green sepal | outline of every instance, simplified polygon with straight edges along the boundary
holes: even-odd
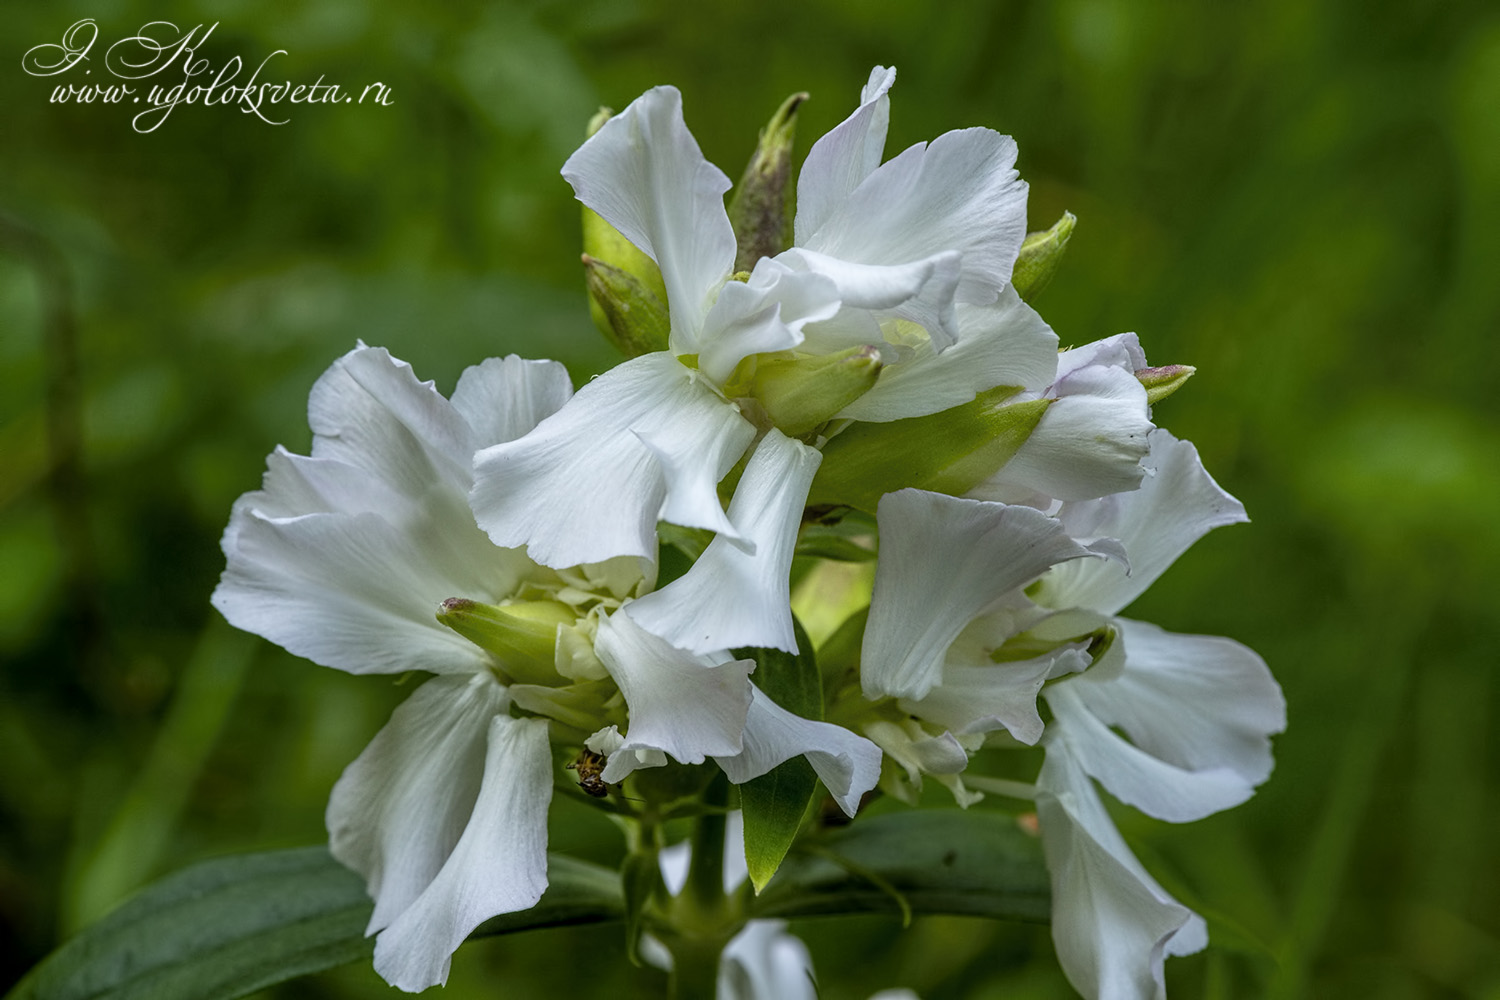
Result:
[[[1060,264],[1076,223],[1076,217],[1067,211],[1049,230],[1028,234],[1023,241],[1012,275],[1012,283],[1022,300],[1030,301],[1050,283]]]
[[[652,902],[663,889],[658,853],[654,848],[629,852],[622,863],[620,877],[624,907],[624,922],[626,955],[633,966],[641,967],[640,940],[646,925],[646,913]]]
[[[567,680],[555,670],[558,625],[573,625],[577,614],[561,603],[550,601],[515,602],[504,606],[489,605],[463,598],[451,598],[441,603],[436,615],[437,620],[496,657],[509,679],[524,683],[551,685],[566,684]]]
[[[774,875],[795,840],[817,788],[818,778],[804,755],[786,761],[761,776],[739,785],[743,824],[744,850],[751,883],[758,894]],[[772,649],[744,649],[734,651],[735,657],[755,659],[754,681],[761,692],[786,710],[807,719],[821,721],[823,714],[822,682],[811,641],[794,618],[794,628],[799,651],[795,655]]]
[[[670,323],[668,309],[662,300],[634,275],[587,254],[582,257],[590,299],[591,311],[599,328],[615,347],[630,358],[668,349]]]
[[[960,496],[992,475],[1014,456],[1031,434],[1052,400],[1040,399],[1005,404],[1019,389],[1001,386],[980,393],[974,400],[935,414],[882,423],[857,422],[833,438],[823,448],[823,461],[811,486],[808,504],[815,507],[845,505],[874,513],[880,497],[893,490],[914,487]]]
[[[162,878],[62,945],[6,994],[6,1000],[190,1000],[241,997],[290,979],[371,958],[375,939],[364,935],[373,906],[361,878],[335,861],[324,846],[229,856],[204,862]],[[548,857],[548,889],[532,909],[496,916],[476,930],[475,937],[541,927],[594,923],[621,918],[624,906],[617,872],[555,853]]]
[[[1134,374],[1146,390],[1148,405],[1153,405],[1176,392],[1196,371],[1195,366],[1179,365],[1170,365],[1136,370]]]
[[[964,811],[947,809],[908,811],[861,817],[856,823],[804,839],[767,888],[749,905],[752,917],[795,917],[856,912],[939,913],[1041,921],[1049,918],[1050,883],[1038,839],[1022,830],[1012,815],[976,808]]]
[[[736,271],[750,272],[760,258],[775,256],[791,245],[793,216],[791,200],[792,150],[796,128],[796,111],[809,94],[799,93],[787,97],[760,134],[758,144],[735,190],[728,208],[728,213],[737,241]]]
[[[762,405],[774,425],[788,436],[799,437],[817,428],[874,387],[883,367],[878,350],[869,346],[857,346],[829,355],[764,359],[757,364],[750,385],[750,392]]]

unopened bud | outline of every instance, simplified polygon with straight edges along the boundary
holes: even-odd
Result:
[[[523,683],[557,685],[568,683],[554,667],[558,626],[573,624],[577,616],[567,606],[551,601],[518,602],[502,606],[489,605],[463,598],[451,598],[442,602],[436,615],[437,620],[496,657],[509,679]]]
[[[1057,271],[1076,223],[1076,217],[1066,210],[1060,220],[1046,231],[1029,233],[1024,239],[1012,274],[1012,284],[1023,300],[1030,301],[1044,289]]]
[[[760,401],[774,425],[788,436],[797,437],[816,429],[874,386],[883,366],[877,349],[867,346],[857,346],[834,354],[801,358],[760,360],[751,381],[751,394]]]
[[[734,193],[728,212],[737,240],[736,270],[751,271],[759,258],[775,256],[791,244],[793,219],[787,196],[791,183],[791,160],[798,106],[809,97],[806,93],[797,93],[786,99],[760,134],[758,145]]]
[[[669,312],[663,302],[640,281],[625,271],[585,254],[583,260],[592,311],[597,325],[611,343],[629,358],[667,349],[670,330]]]
[[[907,487],[915,487],[958,496],[989,478],[1014,456],[1030,435],[1052,400],[1040,399],[1005,404],[1019,389],[1002,386],[984,392],[968,403],[930,415],[882,423],[855,423],[823,446],[823,461],[810,489],[810,505],[848,505],[873,513],[882,494]]]
[[[1196,367],[1184,365],[1169,365],[1160,367],[1146,368],[1137,370],[1133,373],[1146,390],[1148,404],[1153,405],[1177,391],[1196,371]]]

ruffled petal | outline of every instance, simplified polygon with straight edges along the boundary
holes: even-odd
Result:
[[[957,305],[956,318],[960,335],[956,344],[939,354],[929,340],[916,346],[912,357],[884,369],[874,387],[839,413],[840,417],[864,421],[883,422],[934,413],[971,401],[978,393],[1001,385],[1037,390],[1054,382],[1058,338],[1042,318],[1007,285],[996,303],[987,306]]]
[[[790,608],[789,572],[808,489],[821,460],[821,453],[772,429],[767,433],[750,458],[729,508],[729,516],[753,551],[721,535],[714,539],[688,572],[669,585],[630,604],[627,612],[638,624],[680,648],[699,654],[729,648],[748,646],[796,651]]]
[[[1142,867],[1116,830],[1087,775],[1069,755],[1066,747],[1049,742],[1037,789],[1037,810],[1052,887],[1052,933],[1059,960],[1072,986],[1090,1000],[1165,1000],[1164,961],[1166,954],[1189,954],[1207,944],[1203,920],[1172,898]]]
[[[730,274],[736,253],[735,237],[722,198],[731,185],[729,178],[705,159],[683,119],[681,97],[675,87],[663,86],[648,91],[605,125],[567,160],[561,172],[584,204],[595,211],[659,264],[668,297],[673,351],[682,355],[699,352],[701,326],[714,294]]]
[[[866,697],[891,696],[920,699],[942,680],[944,655],[948,647],[976,615],[996,599],[1029,582],[1055,563],[1089,554],[1065,535],[1059,523],[1035,510],[957,498],[907,488],[882,497],[877,513],[881,542],[870,615],[864,635],[861,673]]]
[[[805,756],[834,799],[848,816],[854,816],[863,795],[875,786],[880,775],[881,751],[874,743],[843,728],[829,723],[805,719],[782,708],[751,684],[754,697],[745,722],[742,752],[732,756],[716,755],[715,759],[731,781],[737,784],[759,777],[785,761],[799,755]]]
[[[761,258],[747,282],[732,281],[724,286],[705,321],[698,369],[720,385],[728,379],[740,361],[753,354],[788,350],[801,344],[805,324],[828,319],[838,312],[840,301],[837,286],[828,277],[793,269],[777,260]]]
[[[755,666],[753,659],[719,663],[680,650],[641,628],[626,614],[617,613],[600,622],[595,641],[597,653],[620,688],[630,714],[629,728],[620,751],[661,750],[682,763],[700,763],[708,756],[739,754],[743,746],[743,736],[752,695],[748,676]],[[601,776],[605,782],[617,783],[638,765],[634,753],[613,753]]]
[[[373,966],[389,983],[412,993],[446,982],[452,953],[485,920],[495,915],[528,909],[536,904],[547,886],[547,813],[552,792],[551,761],[545,721],[496,716],[489,722],[483,781],[466,827],[441,871],[419,898],[377,936]]]
[[[1244,802],[1253,794],[1253,783],[1226,765],[1193,770],[1161,759],[1121,737],[1093,711],[1090,701],[1082,697],[1084,688],[1086,675],[1064,680],[1045,688],[1044,696],[1054,715],[1053,729],[1079,767],[1102,783],[1115,797],[1157,818],[1172,822],[1191,822]],[[1092,670],[1119,671],[1124,654],[1117,643]],[[1150,726],[1159,730],[1170,729],[1177,720],[1153,719]],[[1179,713],[1188,709],[1180,704],[1174,707]]]
[[[558,362],[547,360],[527,360],[511,355],[504,358],[491,358],[462,372],[452,397],[452,405],[466,420],[472,430],[474,450],[521,437],[564,405],[572,395],[572,386],[565,367]]]
[[[1286,729],[1286,708],[1283,694],[1260,655],[1239,643],[1223,637],[1173,634],[1147,623],[1115,619],[1124,662],[1118,670],[1092,670],[1067,683],[1084,707],[1104,725],[1119,728],[1143,751],[1177,767],[1194,771],[1228,769],[1253,786],[1269,777],[1273,766],[1269,737]]]
[[[865,264],[900,264],[956,250],[963,258],[954,294],[958,300],[983,305],[994,301],[1002,286],[1008,283],[1025,233],[1027,189],[1014,166],[1018,150],[1013,139],[982,127],[948,132],[929,143],[917,143],[874,170],[829,213],[816,230],[798,233],[797,245],[838,259]]]
[[[1112,615],[1131,603],[1197,540],[1213,528],[1247,520],[1243,506],[1208,475],[1192,443],[1179,440],[1159,427],[1149,434],[1150,452],[1144,466],[1154,474],[1147,476],[1138,490],[1084,502],[1064,504],[1057,515],[1073,537],[1109,537],[1123,544],[1128,566],[1108,559],[1056,567],[1043,581],[1036,600],[1051,607],[1085,607]]]
[[[1148,434],[1152,431],[1145,391],[1133,374],[1121,368],[1087,365],[1055,383],[1056,397],[1017,454],[993,476],[967,495],[978,498],[1031,503],[1038,497],[1067,501],[1091,499],[1138,488],[1145,473],[1140,463],[1148,451]]]
[[[925,258],[891,264],[850,261],[804,248],[795,247],[776,257],[777,262],[794,269],[821,276],[832,282],[845,309],[866,310],[872,313],[871,320],[903,319],[916,323],[928,331],[936,349],[944,350],[958,338],[958,327],[953,298],[959,279],[962,261],[957,251],[944,251]]]
[[[470,498],[479,523],[499,546],[527,546],[533,560],[558,568],[625,555],[655,558],[657,519],[737,535],[719,503],[715,486],[754,438],[755,428],[704,380],[664,351],[628,360],[584,386],[563,408],[520,439],[486,448],[474,456],[476,484]]]
[[[1054,653],[1024,661],[967,665],[950,661],[944,666],[942,683],[919,701],[901,700],[902,710],[957,734],[984,733],[1003,728],[1022,744],[1034,745],[1043,733],[1043,722],[1037,710],[1036,698],[1045,681],[1060,671],[1065,673],[1083,669],[1089,661],[1085,653],[1066,647]]]
[[[795,243],[801,245],[826,222],[851,193],[881,164],[889,121],[889,100],[887,94],[895,79],[896,69],[876,66],[862,90],[859,107],[843,122],[817,140],[809,151],[798,177],[796,217],[794,227]]]
[[[468,677],[440,677],[427,681],[396,709],[388,723],[335,783],[326,812],[331,852],[338,861],[362,875],[376,904],[366,932],[381,930],[405,911],[436,878],[468,823],[482,784],[489,722],[506,707],[505,690],[486,673]]]

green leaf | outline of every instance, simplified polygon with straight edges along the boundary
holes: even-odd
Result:
[[[374,939],[363,936],[373,905],[360,878],[333,860],[324,846],[226,857],[201,863],[162,879],[62,945],[6,995],[8,1000],[228,1000],[292,978],[371,957]],[[489,920],[476,934],[493,934],[529,928],[615,919],[623,912],[617,873],[570,858],[550,855],[549,889],[535,908]]]
[[[910,811],[867,817],[804,842],[750,907],[754,917],[790,917],[868,911],[954,914],[1045,921],[1050,913],[1049,879],[1038,840],[1020,829],[1010,814],[976,809]]]
[[[779,868],[801,827],[804,814],[815,793],[818,780],[810,764],[800,755],[775,767],[766,774],[739,785],[744,825],[744,846],[749,876],[758,894]],[[800,624],[793,620],[799,652],[795,655],[772,649],[736,650],[736,657],[756,659],[755,685],[781,707],[807,719],[822,720],[823,698],[821,678],[812,644]]]

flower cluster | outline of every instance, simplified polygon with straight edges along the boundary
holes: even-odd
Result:
[[[1050,274],[1072,222],[1029,238],[1014,141],[982,127],[955,131],[883,159],[894,70],[875,68],[852,115],[812,145],[796,181],[796,217],[784,215],[794,98],[774,118],[729,210],[729,179],[701,155],[673,87],[656,87],[604,122],[562,169],[589,214],[590,288],[605,329],[632,357],[575,391],[558,363],[494,357],[466,371],[449,399],[383,350],[359,345],[319,379],[310,396],[311,456],[272,453],[262,488],[238,501],[222,543],[229,563],[213,601],[228,620],[320,664],[355,673],[430,673],[336,784],[326,813],[332,852],[369,884],[377,971],[407,991],[444,982],[452,953],[484,919],[533,907],[547,887],[547,813],[554,791],[585,793],[625,816],[669,814],[671,799],[649,777],[685,768],[741,785],[801,757],[848,817],[878,791],[913,802],[925,777],[946,785],[965,808],[991,791],[1032,800],[1053,882],[1053,935],[1067,976],[1086,997],[1159,997],[1164,956],[1202,948],[1205,925],[1150,877],[1116,830],[1095,786],[1160,820],[1186,822],[1242,802],[1271,771],[1268,738],[1285,723],[1280,694],[1259,656],[1228,639],[1174,635],[1118,614],[1204,532],[1244,518],[1242,507],[1206,474],[1193,447],[1152,424],[1151,406],[1192,371],[1149,367],[1133,334],[1058,353],[1058,338],[1026,301]],[[836,619],[819,637],[826,709],[820,718],[786,708],[757,683],[755,651],[812,652],[792,608]],[[996,780],[970,765],[992,750],[1036,747],[1042,762],[1034,783]]]

